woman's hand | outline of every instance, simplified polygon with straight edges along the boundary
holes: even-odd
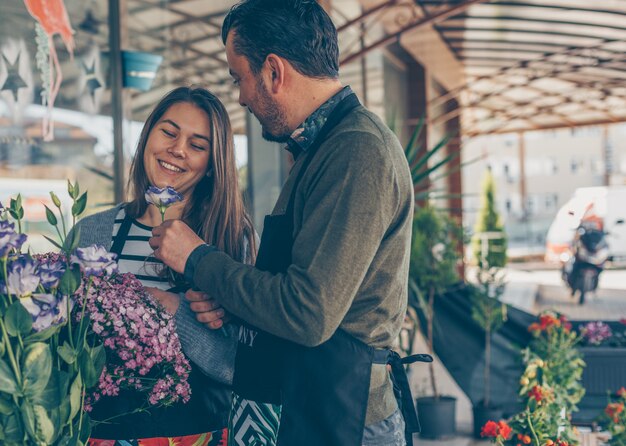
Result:
[[[207,294],[200,291],[188,290],[185,295],[185,296],[190,303],[190,307],[196,314],[197,320],[203,323],[208,327],[212,329],[219,329],[231,318],[216,300],[210,298]]]
[[[180,302],[180,298],[178,294],[173,293],[169,292],[153,287],[145,287],[146,291],[159,301],[161,304],[169,314],[174,315],[178,309]]]

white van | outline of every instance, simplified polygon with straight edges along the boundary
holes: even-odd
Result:
[[[600,218],[603,223],[603,229],[608,233],[607,237],[610,259],[615,262],[626,263],[626,186],[607,186],[605,187],[588,187],[576,189],[571,199],[563,206],[559,210],[549,229],[546,240],[546,253],[545,258],[546,262],[554,263],[562,261],[568,256],[575,231],[584,215],[589,212]]]

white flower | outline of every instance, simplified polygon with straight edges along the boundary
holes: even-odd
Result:
[[[20,299],[20,302],[32,317],[33,321],[33,330],[37,332],[41,331],[51,326],[61,324],[67,320],[67,313],[68,297],[64,296],[60,299],[51,294],[34,294],[30,297]],[[70,312],[74,302],[70,299]]]
[[[80,266],[86,276],[102,274],[102,273],[111,274],[117,271],[116,254],[108,252],[103,246],[95,245],[84,248],[78,248],[71,257],[71,262]]]

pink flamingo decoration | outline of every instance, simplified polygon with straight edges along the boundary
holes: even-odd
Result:
[[[48,94],[47,103],[48,110],[43,120],[43,135],[45,141],[52,141],[54,134],[53,122],[51,116],[55,100],[60,88],[62,80],[62,72],[55,47],[53,38],[55,34],[60,34],[66,48],[72,59],[75,45],[73,36],[74,32],[71,26],[67,12],[63,0],[24,0],[25,5],[32,17],[36,19],[48,38],[49,58],[49,80],[50,86]]]

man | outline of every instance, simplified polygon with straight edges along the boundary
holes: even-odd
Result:
[[[214,308],[206,297],[214,298],[229,312],[242,320],[233,389],[249,399],[283,403],[278,445],[404,445],[405,426],[386,366],[389,348],[400,329],[406,307],[413,197],[412,178],[402,149],[395,135],[373,114],[360,105],[349,87],[343,87],[338,79],[338,49],[336,29],[325,11],[313,0],[244,0],[229,11],[222,32],[230,72],[239,90],[239,102],[259,119],[266,139],[285,143],[296,160],[271,216],[266,218],[256,267],[240,264],[202,241],[180,221],[168,221],[154,230],[150,243],[158,257],[205,293],[187,292],[200,321],[207,322],[214,317],[203,313]],[[407,431],[416,431],[413,406],[405,392],[405,409],[409,415]]]

